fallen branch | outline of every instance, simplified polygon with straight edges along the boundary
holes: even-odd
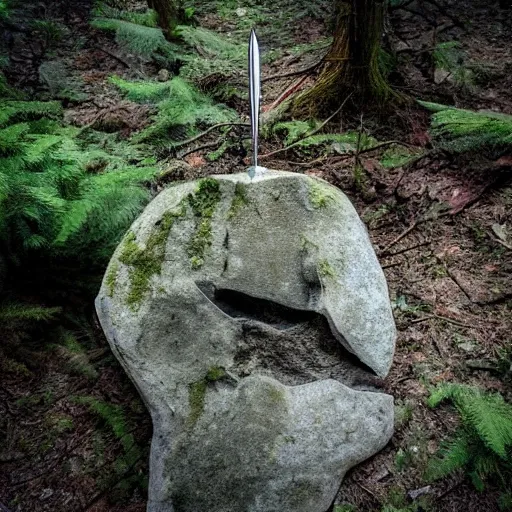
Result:
[[[126,60],[122,57],[116,53],[106,48],[99,46],[95,46],[95,48],[101,51],[110,56],[122,64],[129,69],[135,71],[136,74],[141,78],[145,78],[145,75],[139,70],[135,68]]]
[[[202,145],[195,148],[193,148],[185,152],[178,156],[179,159],[183,159],[186,156],[193,153],[207,149],[219,147],[223,140],[219,139],[218,140],[213,142]]]
[[[301,87],[302,84],[306,81],[307,77],[304,77],[293,83],[264,111],[269,112],[276,108]]]
[[[405,237],[411,232],[415,229],[420,222],[421,221],[417,219],[413,221],[413,223],[398,236],[389,243],[379,254],[381,256],[387,253],[392,246],[393,246]]]
[[[229,122],[225,123],[220,123],[212,126],[206,130],[202,132],[197,135],[183,141],[180,141],[173,145],[170,149],[175,149],[192,143],[200,139],[216,129],[227,126],[235,127],[236,126],[250,127],[250,123],[236,123]]]

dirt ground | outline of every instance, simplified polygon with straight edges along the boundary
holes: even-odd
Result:
[[[362,118],[342,114],[325,128],[339,131],[341,121],[347,127],[358,127],[381,141],[398,140],[421,149],[423,155],[406,166],[387,169],[380,164],[381,149],[359,155],[364,181],[355,180],[355,157],[312,150],[310,155],[289,151],[265,158],[265,154],[283,146],[275,136],[262,141],[260,151],[265,166],[321,177],[347,193],[366,224],[387,278],[399,333],[393,367],[382,387],[395,397],[397,408],[396,432],[386,449],[348,473],[337,500],[359,511],[380,511],[385,504],[422,510],[481,512],[498,510],[498,489],[491,483],[480,493],[461,475],[429,484],[422,478],[428,460],[457,425],[457,417],[449,407],[429,409],[425,403],[429,387],[444,380],[472,384],[503,393],[510,402],[512,398],[510,355],[512,348],[512,212],[511,155],[453,156],[436,149],[428,132],[429,114],[416,105],[392,113],[365,112]],[[113,357],[95,319],[92,304],[83,305],[89,327],[73,326],[88,348],[88,358],[97,373],[94,379],[68,371],[61,354],[30,339],[25,348],[34,362],[28,372],[10,371],[1,376],[0,425],[6,438],[0,442],[0,512],[133,512],[144,511],[151,421],[136,392]],[[391,77],[397,88],[413,97],[478,110],[489,110],[512,114],[512,11],[500,10],[497,3],[481,0],[458,2],[414,2],[391,12],[386,39],[399,55]],[[75,78],[80,79],[87,99],[65,103],[67,120],[73,124],[106,127],[127,136],[148,123],[149,109],[122,99],[107,79],[112,73],[129,78],[156,76],[158,68],[136,62],[121,53],[113,38],[88,26],[91,4],[86,1],[68,3],[50,0],[30,7],[65,25],[69,32],[52,52],[64,60]],[[315,9],[301,13],[281,39],[272,30],[276,10],[263,1],[260,40],[264,51],[281,49],[279,59],[263,67],[264,77],[306,67],[322,53],[322,49],[296,56],[291,47],[320,40],[330,29]],[[34,93],[46,92],[37,71],[43,56],[44,42],[28,33],[18,21],[8,32],[11,62],[5,73],[12,84]],[[430,53],[437,41],[458,41],[466,63],[479,70],[472,84],[457,84],[449,77],[435,79]],[[243,154],[228,153],[215,163],[206,162],[204,150],[194,151],[191,146],[184,178],[244,170]],[[136,456],[127,458],[128,449],[104,420],[93,414],[84,397],[92,397],[123,408]],[[198,22],[225,33],[233,22],[218,14],[213,1],[197,9]],[[269,105],[298,77],[291,77],[264,82],[264,105]],[[507,242],[499,236],[498,226],[511,234]],[[293,4],[282,0],[284,12]]]

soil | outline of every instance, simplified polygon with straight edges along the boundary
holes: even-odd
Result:
[[[512,399],[510,359],[512,343],[512,197],[511,154],[455,156],[436,149],[428,134],[429,114],[413,103],[391,113],[364,112],[362,117],[344,112],[325,127],[329,131],[355,127],[383,141],[396,140],[416,146],[424,154],[409,165],[386,170],[379,161],[382,150],[362,153],[356,157],[311,150],[310,156],[290,150],[265,159],[264,155],[282,147],[282,141],[274,137],[261,142],[262,163],[266,166],[321,177],[347,193],[367,226],[387,278],[399,333],[393,368],[383,383],[384,390],[395,397],[398,415],[395,436],[384,450],[348,473],[336,502],[364,511],[380,511],[384,504],[403,506],[428,501],[428,510],[477,512],[498,510],[499,488],[491,482],[479,493],[461,473],[437,482],[426,483],[423,475],[428,461],[458,425],[456,413],[448,407],[429,409],[425,401],[431,387],[442,380],[477,385]],[[95,319],[92,304],[82,304],[89,328],[75,327],[76,334],[86,339],[87,357],[97,373],[91,378],[69,370],[69,359],[36,340],[28,340],[25,349],[32,363],[26,370],[12,369],[0,377],[0,511],[10,512],[139,512],[144,511],[151,421],[133,386],[113,357]],[[489,110],[512,114],[512,35],[511,12],[488,0],[416,1],[391,10],[385,42],[397,51],[397,61],[391,77],[396,88],[414,97],[475,110]],[[148,123],[151,110],[123,99],[108,79],[113,73],[125,78],[156,77],[159,68],[122,53],[111,36],[90,27],[91,2],[48,0],[24,7],[3,34],[11,59],[5,73],[10,83],[40,97],[51,96],[51,85],[40,76],[39,67],[48,54],[65,65],[67,79],[82,83],[80,98],[62,98],[69,123],[128,136]],[[301,3],[281,0],[283,11],[297,16],[280,39],[272,29],[273,18],[263,24],[260,39],[264,50],[281,50],[280,58],[262,68],[264,77],[305,68],[323,54],[321,49],[296,56],[293,46],[314,42],[328,35],[329,27],[320,14],[322,2],[309,2],[309,11],[300,10]],[[239,143],[213,164],[206,159],[207,151],[187,147],[180,179],[244,170],[247,161]],[[451,77],[436,79],[430,50],[440,41],[458,41],[466,63],[476,70],[470,83],[458,83]],[[79,397],[90,397],[123,408],[137,456],[127,461],[124,440]],[[216,13],[214,2],[198,2],[197,21],[223,33],[236,27]],[[61,23],[67,30],[60,40],[50,44],[43,34],[31,33],[27,20],[43,18]],[[264,106],[272,104],[298,77],[291,77],[264,82]],[[213,133],[196,144],[216,142]],[[363,179],[357,178],[355,164],[360,163]],[[247,105],[242,101],[238,107],[246,117]],[[247,136],[241,128],[234,138]]]

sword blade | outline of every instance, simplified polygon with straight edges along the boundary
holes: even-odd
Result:
[[[249,43],[249,88],[251,127],[253,155],[253,167],[255,172],[257,167],[258,147],[259,116],[260,106],[260,55],[258,41],[254,29],[251,31]]]

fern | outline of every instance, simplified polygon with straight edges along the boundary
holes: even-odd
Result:
[[[155,12],[150,10],[144,13],[136,13],[124,11],[105,6],[96,9],[92,25],[96,28],[114,32],[116,36],[116,42],[128,51],[136,54],[143,58],[152,59],[165,66],[179,62],[181,67],[180,72],[181,77],[190,80],[198,80],[212,74],[218,75],[231,76],[242,72],[246,66],[247,45],[233,42],[219,34],[205,28],[182,25],[176,27],[174,34],[180,41],[179,45],[166,40],[162,30],[157,26]]]
[[[114,80],[117,86],[130,97],[140,102],[155,102],[158,110],[153,124],[134,137],[134,142],[150,142],[156,145],[168,144],[192,135],[197,132],[200,126],[237,120],[237,113],[223,105],[215,105],[212,99],[200,92],[196,88],[179,77],[175,77],[170,81],[159,84],[151,82],[129,82],[118,78]]]
[[[484,393],[478,389],[462,385],[445,383],[438,386],[431,394],[428,400],[428,406],[435,407],[445,400],[451,400],[461,416],[462,426],[452,439],[445,444],[436,458],[431,463],[427,471],[427,476],[432,479],[437,479],[448,475],[459,469],[466,468],[476,489],[483,489],[485,479],[497,474],[504,483],[504,474],[512,473],[512,405],[506,403],[501,395],[496,393],[492,394]]]
[[[98,260],[103,260],[109,257],[119,239],[149,198],[149,193],[143,185],[151,180],[158,170],[152,167],[140,167],[129,165],[121,155],[111,155],[86,144],[84,148],[75,138],[76,130],[64,129],[52,118],[61,110],[54,103],[28,102],[10,102],[5,123],[0,129],[0,241],[9,249],[11,258],[18,258],[28,251],[39,251],[55,257],[63,256],[70,257],[85,253]],[[104,161],[101,172],[88,173],[89,164],[99,159]],[[24,122],[11,123],[24,118]]]
[[[0,304],[0,323],[7,324],[24,323],[31,322],[29,323],[47,322],[54,320],[56,316],[61,312],[61,308],[57,307],[52,308],[40,306],[35,306],[19,303],[8,302],[9,303]]]
[[[276,124],[272,127],[272,132],[276,134],[285,133],[286,136],[284,141],[285,145],[289,145],[304,137],[313,130],[317,127],[317,123],[310,121],[300,121],[296,121],[280,122]]]
[[[475,112],[428,102],[419,102],[423,106],[433,112],[431,131],[434,138],[442,149],[458,153],[463,152],[478,151],[483,149],[498,150],[512,147],[512,116],[508,115],[490,112]]]

